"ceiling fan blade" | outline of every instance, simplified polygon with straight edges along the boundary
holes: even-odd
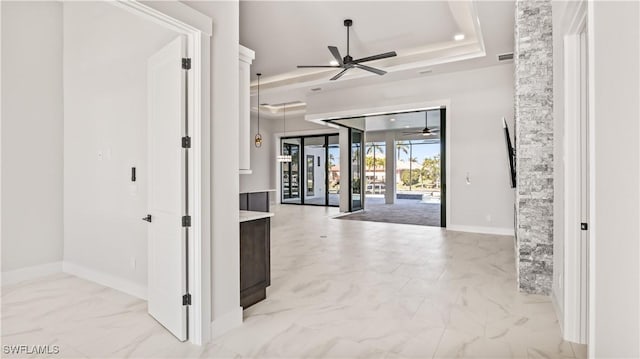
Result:
[[[298,65],[297,68],[341,68],[341,66],[325,65]]]
[[[376,60],[397,56],[396,52],[394,51],[393,51],[385,53],[371,56],[359,59],[357,59],[352,62],[357,63],[358,63]]]
[[[383,75],[387,73],[387,72],[382,70],[371,67],[366,65],[360,64],[355,64],[354,66],[361,69],[374,73],[379,75]]]
[[[344,69],[340,72],[330,79],[331,81],[336,80],[343,76],[344,74],[349,68],[346,68]]]
[[[343,66],[343,60],[341,56],[337,47],[333,46],[328,46],[328,48],[331,53],[340,66]]]

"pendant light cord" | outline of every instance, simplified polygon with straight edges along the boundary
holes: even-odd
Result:
[[[286,134],[286,104],[283,104],[283,138]]]
[[[257,107],[258,114],[257,125],[257,133],[260,134],[260,79],[261,73],[257,73],[258,80],[257,95],[258,104]]]

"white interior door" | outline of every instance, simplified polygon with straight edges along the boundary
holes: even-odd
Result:
[[[181,64],[185,47],[183,38],[180,36],[148,59],[148,152],[149,182],[148,205],[150,217],[148,236],[148,313],[182,341],[187,340],[187,306],[183,304],[183,297],[187,292],[187,236],[182,224],[182,217],[185,213],[185,164],[181,140],[185,126],[185,74]]]

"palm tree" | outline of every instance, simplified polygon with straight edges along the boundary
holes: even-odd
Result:
[[[399,162],[400,158],[400,154],[402,151],[405,155],[409,153],[409,143],[405,141],[398,141],[397,143],[396,141],[397,159]]]
[[[425,158],[423,162],[421,172],[425,179],[430,181],[437,186],[440,178],[440,155],[438,154],[433,157]]]
[[[365,159],[365,164],[367,168],[370,168],[381,167],[385,165],[385,159],[383,158],[375,158],[371,156],[366,156]]]
[[[384,154],[384,148],[381,144],[374,142],[367,144],[366,154],[368,155],[372,153],[373,155],[373,180],[375,183],[376,173],[376,153],[379,152],[380,154]]]
[[[372,154],[373,152],[374,158],[376,153],[384,154],[384,146],[383,146],[379,143],[372,142],[372,143],[367,144],[367,147],[366,154]]]
[[[409,172],[410,176],[409,183],[409,189],[411,192],[412,188],[413,178],[414,173],[413,168],[413,163],[417,163],[417,159],[416,157],[412,157],[412,147],[410,144],[410,148],[409,167]]]

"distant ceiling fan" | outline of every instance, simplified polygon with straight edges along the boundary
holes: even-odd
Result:
[[[349,29],[354,22],[350,19],[346,19],[343,26],[347,27],[347,54],[343,59],[337,47],[333,46],[327,46],[337,63],[337,65],[299,65],[298,68],[340,68],[344,69],[329,80],[336,80],[343,76],[346,71],[352,68],[358,68],[380,75],[386,74],[388,72],[362,64],[364,62],[372,61],[397,56],[395,51],[385,53],[354,60],[350,55],[349,50]]]
[[[427,124],[428,116],[428,112],[425,112],[425,128],[421,130],[417,131],[409,132],[403,132],[403,135],[407,136],[410,135],[417,135],[415,134],[421,135],[425,137],[433,136],[437,135],[440,131],[439,129],[430,129]]]

